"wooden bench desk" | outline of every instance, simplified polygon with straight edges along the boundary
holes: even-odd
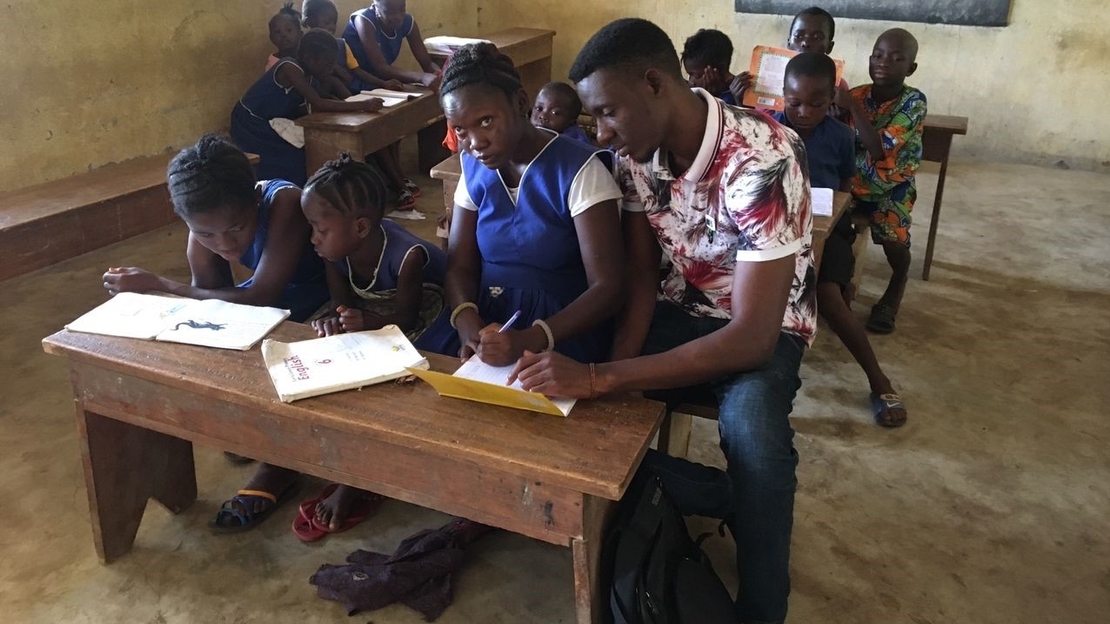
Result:
[[[554,31],[534,28],[516,27],[477,37],[489,41],[497,46],[498,50],[512,59],[517,70],[520,74],[522,83],[529,96],[534,99],[543,85],[551,81],[552,56]],[[441,54],[432,54],[433,60],[442,66],[448,57]]]
[[[340,113],[314,113],[298,118],[294,123],[304,128],[305,140],[306,166],[309,177],[328,161],[336,159],[341,152],[348,152],[353,159],[362,160],[368,155],[413,134],[439,134],[438,138],[420,136],[421,154],[426,150],[425,145],[437,145],[442,139],[442,124],[436,124],[444,118],[436,93],[427,90],[414,88],[417,99],[388,108],[376,113],[362,112]]]
[[[663,415],[663,404],[628,396],[580,402],[566,419],[440,397],[425,383],[386,383],[286,404],[279,402],[257,348],[245,352],[73,333],[63,330],[43,340],[45,352],[66,358],[70,369],[95,548],[103,562],[109,563],[131,550],[148,498],[154,498],[175,514],[187,508],[197,496],[192,444],[197,442],[501,528],[572,549],[577,623],[599,622],[604,604],[597,593],[599,555],[605,524],[651,442]],[[286,341],[316,336],[307,326],[285,322],[272,336]],[[430,355],[433,369],[449,371],[457,365],[456,359]]]
[[[940,163],[940,168],[928,235],[922,275],[922,280],[928,280],[933,256],[936,231],[939,219],[952,139],[956,135],[966,135],[968,123],[967,117],[930,114],[925,117],[922,137],[923,147],[922,160]]]

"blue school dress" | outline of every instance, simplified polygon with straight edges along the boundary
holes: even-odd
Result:
[[[273,307],[283,308],[291,311],[290,321],[303,322],[330,299],[326,281],[323,261],[314,251],[313,247],[306,239],[299,263],[289,283]],[[256,270],[261,259],[267,242],[271,210],[271,206],[277,193],[282,190],[289,188],[300,191],[296,185],[284,180],[274,179],[261,181],[256,184],[262,197],[259,209],[257,229],[252,243],[239,259],[240,263],[252,270]],[[253,282],[253,277],[238,285],[240,287],[249,287]]]
[[[232,110],[230,125],[230,134],[236,145],[245,152],[258,154],[260,160],[256,168],[256,176],[260,179],[283,179],[302,186],[307,180],[305,150],[294,146],[278,135],[268,122],[277,118],[295,119],[307,113],[304,97],[294,88],[285,88],[278,84],[275,77],[278,69],[288,63],[300,68],[294,59],[287,58],[279,61],[251,86]]]
[[[368,7],[352,14],[343,33],[343,38],[348,44],[362,68],[367,71],[372,71],[371,66],[365,52],[356,27],[356,20],[364,18],[368,19],[374,27],[376,40],[387,64],[391,65],[395,62],[406,39],[414,25],[414,19],[411,14],[406,14],[401,27],[392,35],[386,35],[387,27],[380,22],[373,7]]]
[[[347,259],[339,260],[335,265],[340,274],[347,278],[351,291],[359,298],[359,308],[379,314],[392,314],[396,308],[395,300],[399,274],[406,258],[413,249],[422,248],[427,258],[423,273],[424,283],[417,325],[405,334],[414,341],[441,315],[445,305],[444,293],[442,288],[446,271],[446,254],[441,248],[416,236],[391,220],[383,219],[380,225],[384,238],[383,248],[373,276],[367,285],[359,285],[352,276]]]
[[[504,323],[519,309],[522,317],[514,324],[516,329],[526,329],[537,319],[546,319],[556,314],[587,290],[588,284],[574,223],[568,203],[568,190],[579,171],[595,156],[611,167],[613,154],[559,135],[530,164],[521,180],[515,204],[497,171],[491,170],[463,151],[461,157],[467,191],[477,207],[477,241],[481,259],[481,277],[476,303],[483,321]],[[612,322],[606,321],[594,329],[556,343],[555,350],[581,362],[599,362],[607,359],[612,343]],[[418,348],[454,356],[461,346],[456,330],[449,325],[450,309],[445,312],[417,343]]]

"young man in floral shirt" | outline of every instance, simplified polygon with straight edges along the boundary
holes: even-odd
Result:
[[[626,194],[622,224],[626,239],[628,300],[620,321],[611,362],[590,367],[551,353],[524,356],[513,371],[527,389],[560,396],[587,397],[610,392],[711,387],[719,402],[721,446],[729,466],[726,472],[670,458],[651,459],[680,510],[726,518],[737,542],[737,564],[740,580],[736,611],[740,622],[780,622],[785,620],[789,590],[789,554],[797,458],[789,421],[802,355],[814,336],[816,316],[811,244],[810,192],[804,147],[798,136],[760,113],[723,105],[709,94],[684,84],[673,44],[660,28],[642,19],[622,19],[605,26],[582,49],[570,72],[585,106],[598,122],[598,141],[617,150],[621,157],[619,175]],[[657,274],[663,250],[674,265],[660,287]]]

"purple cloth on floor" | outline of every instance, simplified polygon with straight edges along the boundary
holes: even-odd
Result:
[[[319,597],[343,603],[350,616],[362,611],[373,611],[398,601],[419,612],[429,621],[436,620],[453,600],[451,573],[462,565],[464,555],[463,548],[479,536],[488,531],[489,527],[465,520],[456,520],[439,529],[422,531],[403,540],[392,556],[363,550],[356,551],[347,557],[348,565],[335,566],[324,564],[309,580],[316,587]]]

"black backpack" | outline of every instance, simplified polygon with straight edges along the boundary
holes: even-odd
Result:
[[[641,489],[631,488],[624,500],[616,522],[606,540],[604,558],[611,610],[614,624],[734,624],[737,620],[732,599],[700,547],[702,536],[696,542],[690,538],[683,518],[663,489],[657,477],[643,481]]]

